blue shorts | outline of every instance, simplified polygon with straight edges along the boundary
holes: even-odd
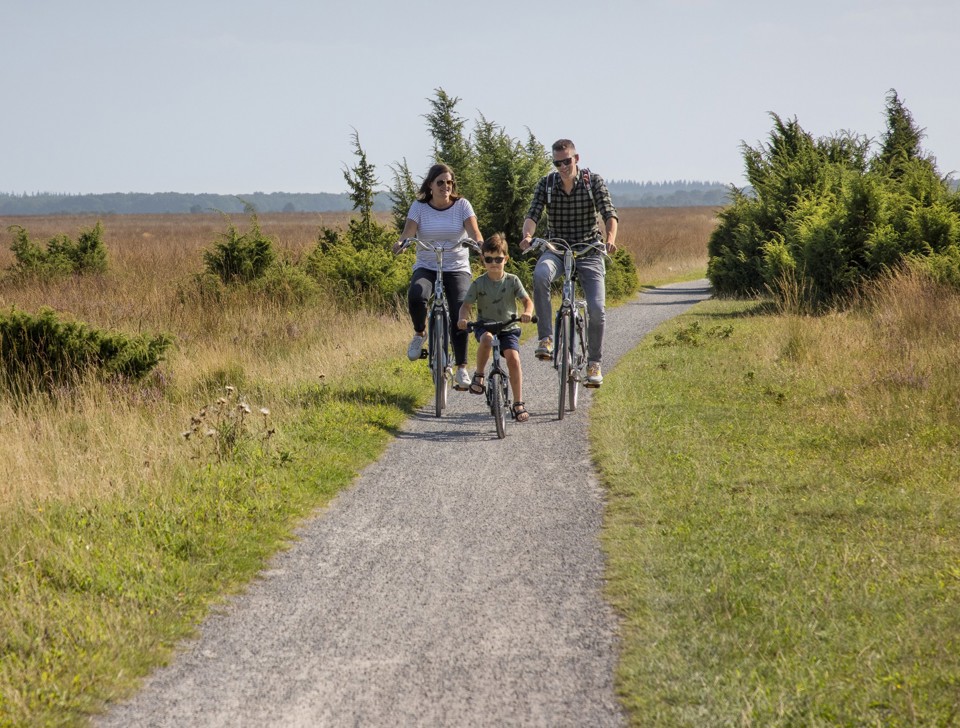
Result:
[[[514,350],[519,351],[519,331],[514,330],[500,333],[499,338],[501,352],[509,350]],[[486,331],[479,327],[473,331],[478,342]]]

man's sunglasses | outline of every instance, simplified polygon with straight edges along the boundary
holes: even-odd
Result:
[[[565,167],[569,166],[574,162],[575,157],[570,157],[565,159],[559,160],[554,160],[553,163],[556,168]]]
[[[484,256],[485,263],[490,264],[494,263],[499,264],[503,263],[506,257],[502,256]]]

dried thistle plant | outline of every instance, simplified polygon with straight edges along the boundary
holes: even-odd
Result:
[[[190,428],[182,432],[181,436],[190,443],[194,451],[192,458],[220,463],[234,459],[251,444],[258,443],[264,452],[276,430],[270,423],[270,410],[265,407],[259,408],[257,417],[243,395],[239,394],[234,386],[226,385],[225,395],[218,398],[215,403],[203,407],[190,419]]]

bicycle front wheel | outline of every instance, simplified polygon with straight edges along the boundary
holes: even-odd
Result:
[[[570,355],[573,371],[568,381],[568,394],[569,408],[571,412],[576,411],[581,383],[581,377],[584,371],[586,355],[584,335],[585,322],[579,311],[575,316],[572,335],[570,341],[571,350]]]
[[[566,404],[566,397],[568,390],[568,382],[570,375],[570,345],[572,341],[572,319],[570,311],[564,311],[558,315],[555,340],[555,354],[557,358],[558,381],[559,385],[558,406],[558,419],[562,420],[565,414]]]
[[[447,323],[446,318],[441,311],[435,311],[432,317],[431,324],[431,340],[430,345],[431,365],[435,389],[435,416],[440,417],[447,404],[447,382],[446,369],[447,363],[446,340],[446,329]]]
[[[489,378],[488,385],[491,395],[490,404],[495,423],[497,435],[499,439],[504,439],[506,432],[506,416],[505,403],[506,393],[504,389],[505,385],[503,379],[503,375],[498,372],[492,372]]]

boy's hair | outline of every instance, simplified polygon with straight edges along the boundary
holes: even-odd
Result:
[[[481,246],[481,251],[484,253],[497,253],[507,255],[508,253],[508,247],[506,239],[502,233],[496,233],[486,238],[485,238]]]

